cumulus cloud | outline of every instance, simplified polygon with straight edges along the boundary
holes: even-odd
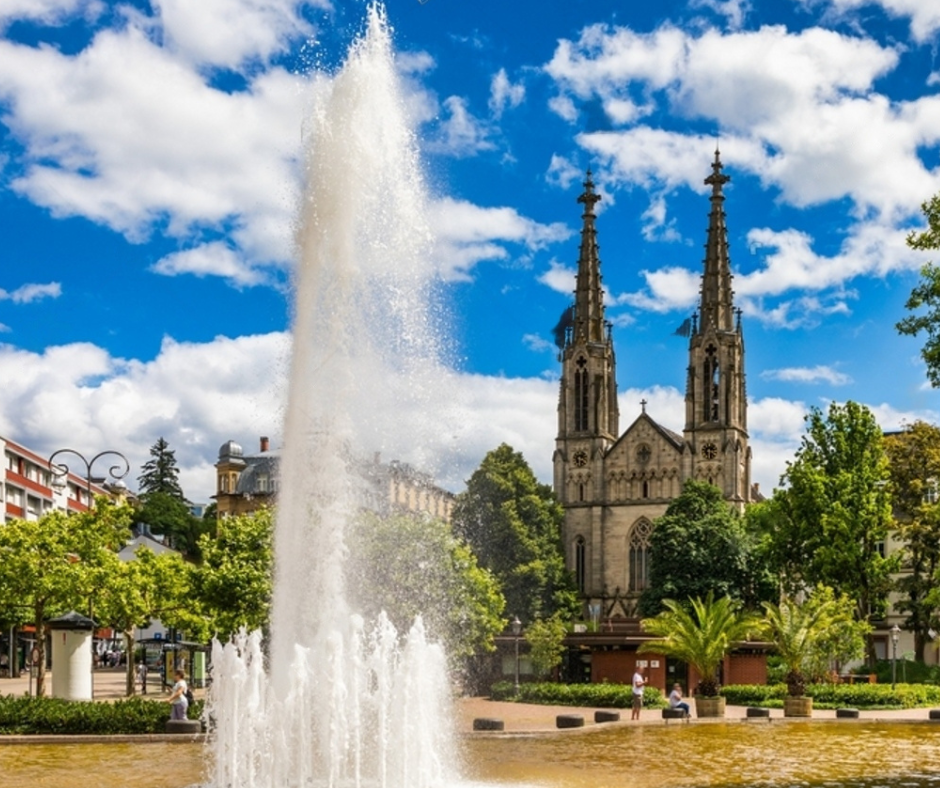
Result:
[[[150,268],[156,273],[169,276],[192,274],[198,277],[215,276],[225,278],[237,286],[251,286],[263,283],[265,278],[263,273],[247,264],[231,247],[222,242],[215,242],[191,249],[171,254],[158,261]]]
[[[0,27],[14,20],[28,20],[48,25],[57,25],[70,17],[78,15],[90,20],[97,18],[105,8],[105,4],[99,0],[4,0],[0,5]]]
[[[473,266],[484,260],[500,260],[510,257],[506,244],[519,246],[528,251],[538,250],[571,237],[572,231],[562,223],[542,224],[523,216],[511,207],[486,208],[468,202],[447,198],[435,202],[430,213],[430,223],[438,242],[437,254],[443,275],[449,279],[467,279]]]
[[[483,151],[494,150],[496,146],[489,138],[490,130],[484,122],[474,116],[469,110],[467,99],[457,96],[450,96],[442,102],[447,115],[440,123],[437,134],[429,140],[425,147],[432,152],[462,158],[474,156]]]
[[[835,386],[846,385],[852,382],[852,377],[822,364],[811,368],[803,367],[792,367],[762,371],[760,375],[762,379],[786,382],[809,383],[813,384],[822,382]]]
[[[17,192],[59,217],[82,216],[119,232],[134,241],[146,239],[156,228],[174,238],[190,238],[206,227],[234,227],[253,264],[283,266],[298,181],[296,162],[299,151],[303,86],[298,77],[276,68],[257,74],[244,92],[229,94],[209,86],[198,73],[152,42],[144,29],[129,23],[124,30],[101,29],[90,45],[73,56],[50,47],[32,47],[7,41],[0,42],[0,96],[7,108],[4,122],[24,148],[23,159],[11,184]]]
[[[549,269],[536,278],[538,282],[547,286],[556,292],[561,293],[567,296],[572,296],[574,292],[576,276],[576,268],[567,266],[555,260],[551,260],[549,264]]]
[[[329,8],[328,0],[316,2],[291,0],[201,0],[194,2],[187,0],[154,0],[153,5],[160,18],[167,48],[187,60],[200,64],[210,64],[234,69],[253,59],[266,61],[274,55],[284,51],[292,40],[313,35],[313,27],[298,13],[303,6]]]
[[[44,284],[30,283],[22,285],[11,292],[0,288],[0,301],[8,300],[18,304],[28,304],[46,298],[58,298],[62,291],[61,284],[57,282],[52,282]]]
[[[525,96],[525,88],[523,83],[511,83],[505,69],[500,69],[493,77],[491,83],[489,106],[490,110],[496,118],[500,117],[505,109],[518,107],[522,102]]]
[[[803,6],[828,6],[839,14],[848,15],[857,10],[875,5],[880,6],[890,17],[910,19],[911,36],[918,42],[924,42],[931,38],[940,27],[940,8],[935,3],[923,0],[799,0]],[[857,20],[865,23],[861,17]]]

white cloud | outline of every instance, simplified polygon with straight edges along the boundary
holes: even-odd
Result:
[[[223,242],[214,242],[166,256],[153,265],[150,270],[163,275],[172,276],[184,274],[192,274],[198,277],[217,276],[227,279],[238,287],[257,285],[266,282],[263,273],[251,267],[231,248]]]
[[[539,353],[549,352],[554,354],[556,350],[554,343],[546,339],[535,334],[524,334],[522,339],[523,344],[530,350]]]
[[[130,23],[123,31],[101,30],[88,47],[72,57],[50,47],[34,48],[7,42],[0,43],[0,98],[7,103],[6,124],[25,149],[22,173],[13,180],[13,188],[57,217],[81,215],[137,240],[146,238],[156,226],[172,237],[187,238],[206,226],[236,226],[236,237],[253,264],[285,265],[298,177],[296,162],[300,144],[303,82],[279,68],[257,75],[243,93],[230,94],[208,87],[199,75],[153,44],[144,31]]]
[[[655,271],[642,270],[640,274],[646,280],[648,291],[622,294],[615,298],[615,304],[627,304],[636,308],[658,312],[664,312],[691,307],[697,302],[701,283],[701,273],[678,267],[666,267]]]
[[[760,375],[761,379],[787,382],[808,383],[813,384],[823,382],[835,386],[845,385],[853,382],[851,377],[828,366],[818,365],[812,368],[802,367],[790,367],[763,371]]]
[[[553,259],[549,263],[549,269],[536,278],[538,282],[547,286],[554,291],[569,296],[573,295],[575,287],[576,271],[573,267],[569,267]]]
[[[6,291],[0,287],[0,301],[7,300],[20,304],[26,304],[46,298],[58,298],[62,291],[60,283],[56,282],[46,283],[47,284],[29,283],[21,286],[12,291]]]
[[[931,38],[940,27],[940,7],[935,0],[799,0],[804,6],[828,5],[839,13],[847,14],[852,11],[875,5],[880,6],[890,17],[910,18],[911,34],[915,41],[924,42]]]
[[[568,159],[553,153],[546,175],[546,182],[558,186],[562,189],[567,190],[571,185],[583,176],[583,171]]]
[[[264,61],[286,50],[291,41],[313,35],[313,28],[298,12],[302,6],[330,8],[328,0],[317,2],[290,0],[182,0],[154,0],[153,5],[160,19],[167,48],[184,59],[200,64],[209,64],[236,69],[248,60],[257,59]]]
[[[15,20],[29,20],[49,25],[56,25],[73,16],[79,15],[89,20],[95,20],[103,11],[106,5],[99,0],[3,0],[0,4],[0,26]]]
[[[746,0],[692,0],[689,7],[696,8],[707,8],[724,17],[729,28],[733,30],[741,28],[747,15],[751,10],[751,3]]]
[[[483,151],[494,150],[496,146],[488,139],[490,131],[484,123],[470,113],[466,99],[458,96],[451,96],[444,100],[443,105],[448,115],[440,124],[437,135],[426,144],[426,149],[432,152],[457,157],[471,157]]]
[[[432,207],[429,220],[438,242],[437,256],[445,278],[467,278],[473,266],[482,260],[505,259],[510,255],[504,244],[520,245],[530,251],[542,249],[551,244],[566,240],[573,233],[562,223],[542,224],[522,216],[514,209],[508,207],[486,208],[467,202],[446,198],[435,203]]]
[[[506,108],[515,108],[521,104],[525,96],[525,88],[523,83],[511,83],[505,69],[501,69],[492,77],[489,104],[490,110],[496,118],[500,117]]]

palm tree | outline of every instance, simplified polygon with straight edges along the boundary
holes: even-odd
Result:
[[[751,633],[759,630],[759,622],[753,615],[741,613],[737,602],[726,596],[716,600],[710,591],[705,600],[699,598],[689,599],[690,611],[674,600],[663,600],[664,611],[654,618],[642,619],[643,631],[655,636],[654,640],[647,641],[638,649],[638,653],[654,652],[683,661],[694,668],[700,678],[694,693],[704,697],[718,697],[720,687],[717,676],[718,667],[735,643],[746,640]]]
[[[777,652],[788,669],[785,679],[790,697],[801,697],[805,695],[806,673],[813,658],[819,654],[826,655],[830,641],[842,631],[846,633],[846,640],[861,641],[865,625],[855,622],[852,615],[852,602],[844,597],[835,597],[831,589],[820,587],[804,603],[798,603],[789,598],[784,598],[779,605],[765,602],[764,635],[776,645]]]

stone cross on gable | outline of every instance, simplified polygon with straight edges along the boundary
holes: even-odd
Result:
[[[642,409],[642,413],[646,414],[646,405],[648,404],[646,399],[645,398],[640,401],[640,402]]]

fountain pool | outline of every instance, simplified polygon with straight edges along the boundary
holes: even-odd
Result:
[[[455,788],[478,788],[484,786],[543,786],[547,788],[723,788],[727,786],[765,786],[773,788],[940,788],[940,729],[927,723],[775,722],[769,724],[733,722],[712,724],[620,726],[554,734],[467,737],[460,746],[463,776]],[[126,788],[189,788],[205,780],[205,751],[202,746],[185,744],[104,744],[96,745],[0,745],[0,774],[5,788],[98,788],[103,784]]]

